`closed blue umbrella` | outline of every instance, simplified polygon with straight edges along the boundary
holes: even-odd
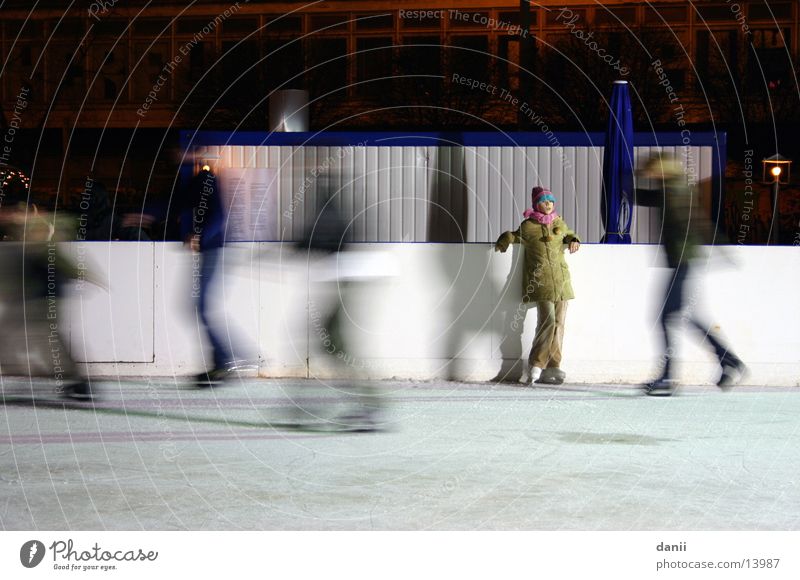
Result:
[[[613,89],[608,125],[605,140],[603,171],[603,186],[601,204],[602,218],[605,232],[602,242],[612,244],[631,244],[630,230],[633,189],[633,123],[630,98],[627,81],[615,81]]]

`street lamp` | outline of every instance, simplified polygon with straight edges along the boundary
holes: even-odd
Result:
[[[792,160],[777,154],[762,160],[762,183],[771,183],[771,198],[772,216],[769,239],[769,244],[776,245],[779,243],[779,190],[780,184],[787,184],[789,183]],[[772,181],[768,181],[767,176],[768,172]]]

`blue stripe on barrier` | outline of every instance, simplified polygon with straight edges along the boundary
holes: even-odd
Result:
[[[181,131],[182,143],[193,146],[396,146],[527,146],[550,147],[555,146],[570,147],[603,146],[604,134],[599,132],[586,133],[568,132],[508,132],[285,132],[263,132]],[[679,146],[688,144],[694,146],[717,146],[719,136],[725,133],[703,132],[670,132],[656,133],[636,132],[634,136],[634,146]]]

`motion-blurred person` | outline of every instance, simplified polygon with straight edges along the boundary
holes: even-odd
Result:
[[[308,227],[304,240],[298,245],[303,257],[308,261],[311,285],[309,302],[311,347],[328,354],[349,385],[336,389],[347,410],[332,419],[323,419],[323,428],[327,430],[366,432],[379,430],[381,421],[382,405],[376,389],[364,376],[366,372],[364,359],[360,357],[362,343],[352,336],[353,316],[358,317],[356,311],[373,302],[369,297],[374,289],[373,283],[389,274],[385,256],[349,249],[345,241],[348,226],[333,199],[324,199],[316,217]],[[315,412],[297,407],[294,414],[319,417]],[[317,426],[320,422],[312,423],[308,426]]]
[[[725,390],[740,380],[746,369],[744,364],[719,337],[715,335],[696,310],[697,300],[691,300],[687,309],[684,302],[684,285],[689,275],[692,260],[697,256],[697,245],[713,242],[714,226],[698,203],[688,182],[687,174],[679,160],[666,152],[648,159],[638,176],[651,180],[655,187],[649,190],[637,188],[635,203],[639,205],[660,208],[662,216],[662,227],[661,238],[670,274],[662,305],[660,321],[664,339],[663,368],[659,377],[644,387],[646,394],[653,396],[668,396],[673,394],[677,384],[672,375],[672,361],[677,343],[675,336],[677,323],[685,321],[702,333],[717,356],[722,371],[716,385]]]
[[[60,302],[67,279],[79,277],[79,271],[58,251],[55,233],[58,228],[52,222],[40,215],[35,205],[27,206],[23,200],[12,200],[6,197],[0,207],[0,233],[4,241],[0,246],[0,330],[0,372],[4,375],[40,376],[56,382],[56,392],[69,399],[92,400],[93,394],[90,383],[79,375],[77,368],[60,338],[59,312]]]
[[[562,384],[566,375],[560,368],[564,330],[568,301],[574,298],[569,271],[564,255],[565,249],[574,254],[580,247],[580,240],[555,211],[555,198],[550,191],[538,186],[532,189],[532,208],[527,209],[523,215],[525,219],[516,231],[502,233],[495,245],[495,251],[505,252],[511,243],[521,243],[525,250],[525,264],[523,296],[523,304],[535,303],[537,308],[537,323],[535,336],[528,360],[527,371],[521,382],[532,383]]]
[[[215,286],[224,276],[224,243],[225,217],[219,180],[207,165],[192,178],[184,194],[180,219],[182,240],[200,259],[193,262],[193,286],[196,290],[196,313],[207,333],[213,352],[213,366],[196,377],[196,386],[207,387],[222,383],[237,369],[240,363],[235,356],[237,341],[233,339],[230,322],[225,319],[224,305],[213,297]]]

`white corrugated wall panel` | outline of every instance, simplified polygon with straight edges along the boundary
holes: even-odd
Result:
[[[496,148],[479,147],[475,148],[476,179],[475,195],[471,196],[470,213],[474,212],[474,222],[475,226],[474,237],[468,241],[489,240],[489,223],[493,209],[492,197],[496,196],[496,192],[492,192],[489,181],[489,176],[496,170],[492,166],[492,156],[490,150]]]
[[[514,167],[515,157],[515,149],[506,147],[500,149],[500,169],[498,173],[498,185],[500,212],[496,221],[492,223],[493,230],[491,233],[490,241],[494,241],[501,233],[509,229],[506,225],[512,223],[518,213],[515,208],[515,183],[514,179],[515,175]]]
[[[488,187],[490,194],[488,205],[487,218],[487,227],[486,240],[493,241],[499,234],[503,211],[503,171],[504,173],[503,162],[504,158],[502,148],[491,147],[489,151],[489,164]]]
[[[344,215],[352,220],[350,238],[355,241],[416,242],[465,239],[470,242],[493,242],[502,231],[516,229],[522,219],[522,213],[530,204],[530,189],[536,185],[550,187],[556,195],[558,211],[586,242],[598,242],[603,233],[600,211],[603,147],[423,147],[223,146],[197,148],[196,159],[218,157],[220,167],[269,167],[277,170],[278,214],[275,218],[284,239],[302,239],[307,218],[316,214],[319,194],[325,189],[337,195]],[[633,214],[632,239],[636,242],[658,242],[661,228],[657,211],[636,207]],[[713,151],[711,147],[696,147],[691,149],[705,202],[710,203]],[[637,147],[635,164],[661,148]],[[680,155],[682,147],[662,148]]]
[[[392,182],[392,174],[395,172],[393,160],[396,156],[396,147],[381,147],[379,150],[379,165],[378,169],[379,175],[379,231],[378,229],[379,240],[383,242],[391,242],[392,240],[393,225],[392,206],[392,192],[394,184]]]
[[[365,194],[365,203],[366,211],[365,215],[366,233],[366,239],[370,241],[379,241],[378,230],[378,192],[379,180],[378,167],[379,163],[378,158],[379,150],[375,147],[366,147]]]
[[[527,184],[528,162],[528,158],[525,148],[514,148],[513,149],[513,165],[511,171],[513,175],[513,204],[511,213],[501,226],[501,232],[511,230],[515,230],[522,219],[523,212],[530,206],[530,188]]]
[[[427,221],[429,213],[429,200],[428,196],[429,182],[429,166],[431,155],[431,147],[418,147],[415,151],[415,161],[413,189],[414,201],[414,230],[413,235],[410,241],[418,241],[426,239],[427,235]]]
[[[390,226],[389,241],[394,242],[398,242],[402,241],[403,220],[403,206],[402,202],[403,188],[403,147],[390,147],[390,164],[388,170],[383,170],[388,173],[388,189],[389,201],[388,205]]]
[[[596,218],[592,218],[592,213],[589,214],[588,221],[588,237],[586,241],[593,242],[597,242],[601,239],[605,232],[600,215],[601,207],[600,196],[602,189],[603,148],[599,147],[595,147],[590,149],[588,157],[588,162],[587,177],[588,181],[586,191],[589,198],[589,204],[590,210]]]
[[[353,185],[353,241],[359,242],[363,242],[367,240],[366,230],[366,147],[356,147],[353,152],[352,175],[351,177]]]
[[[412,241],[414,237],[415,225],[415,200],[416,198],[414,188],[415,181],[416,147],[402,147],[402,185],[398,193],[401,199],[402,223],[399,241],[408,242]]]
[[[574,165],[573,172],[574,178],[573,185],[575,193],[587,190],[588,176],[587,177],[589,148],[575,148],[573,161]],[[589,238],[588,223],[588,208],[590,201],[589,199],[584,199],[581,204],[577,206],[577,213],[574,219],[567,224],[577,233],[581,240],[586,240]]]
[[[452,229],[452,213],[446,213],[446,208],[454,208],[451,199],[451,186],[452,176],[455,169],[451,168],[450,147],[442,147],[437,149],[438,153],[434,167],[435,178],[432,183],[431,194],[434,205],[435,218],[431,220],[431,228],[440,230],[431,233],[434,239],[439,239]]]

